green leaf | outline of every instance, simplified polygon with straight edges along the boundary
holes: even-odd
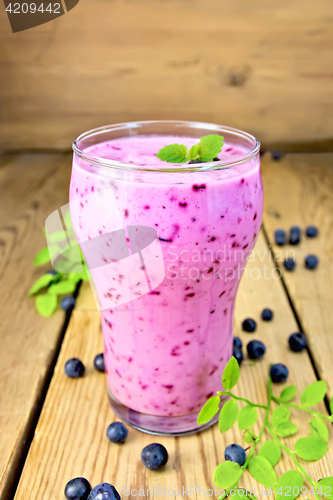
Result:
[[[298,427],[293,423],[289,421],[284,421],[286,422],[281,422],[276,426],[275,430],[276,434],[277,434],[282,437],[286,437],[290,436],[294,434],[298,431]]]
[[[332,475],[327,477],[323,478],[319,481],[316,484],[316,489],[321,488],[322,488],[322,495],[327,498],[332,499],[333,497],[333,479]]]
[[[63,241],[67,241],[66,235],[64,231],[62,230],[60,231],[55,231],[49,234],[48,234],[47,238],[49,242],[55,243]]]
[[[251,429],[247,429],[244,434],[243,438],[246,444],[251,444],[255,443],[257,438],[253,430]]]
[[[287,402],[292,400],[296,394],[297,390],[297,387],[292,385],[288,385],[290,386],[286,386],[282,391],[280,395],[280,400],[284,402]]]
[[[242,475],[243,471],[240,467],[238,463],[233,462],[229,461],[225,461],[218,465],[215,470],[213,478],[214,482],[218,488],[227,490],[227,489],[231,488],[237,484]]]
[[[57,277],[50,274],[45,274],[39,278],[32,286],[29,291],[30,296],[34,294],[47,286]]]
[[[236,488],[234,492],[231,494],[230,498],[242,499],[247,498],[253,500],[257,500],[255,495],[249,492],[253,491],[255,490],[246,490],[242,488]],[[240,493],[241,491],[242,493],[242,494]]]
[[[271,487],[274,489],[277,481],[277,477],[275,472],[270,462],[264,457],[259,455],[251,458],[248,464],[249,471],[253,478],[263,485],[268,488]]]
[[[330,409],[332,415],[333,413],[333,397],[332,395],[330,402]]]
[[[217,414],[219,410],[220,398],[219,396],[214,396],[210,398],[209,398],[205,404],[202,408],[198,416],[197,421],[198,425],[202,425],[208,422]]]
[[[194,145],[190,148],[189,153],[189,157],[192,161],[192,159],[197,159],[199,153],[199,149],[198,145]]]
[[[185,145],[181,145],[176,143],[177,144],[174,144],[168,145],[159,150],[157,157],[162,160],[165,161],[173,163],[182,163],[186,161],[187,159],[187,148]]]
[[[68,280],[72,281],[76,283],[80,281],[80,280],[84,281],[88,281],[89,280],[88,276],[86,272],[82,272],[84,273],[69,273],[68,276]]]
[[[309,437],[304,437],[297,440],[295,444],[294,451],[299,457],[309,461],[314,460],[314,461],[318,460],[323,457],[326,453],[328,449],[327,444],[313,436],[307,436]]]
[[[199,143],[200,159],[204,161],[212,161],[217,155],[217,154],[221,152],[223,143],[223,137],[217,134],[209,134],[209,135],[202,137]]]
[[[48,294],[53,295],[67,294],[70,293],[74,292],[76,287],[76,283],[72,281],[65,280],[54,284],[50,286],[48,290]]]
[[[242,408],[239,414],[238,419],[238,426],[241,431],[251,428],[256,422],[258,418],[258,413],[256,408],[248,405]]]
[[[271,440],[267,440],[269,441],[264,442],[260,449],[259,450],[258,455],[263,457],[267,459],[273,467],[276,465],[279,460],[281,456],[281,450],[279,446],[273,441]]]
[[[273,412],[272,417],[272,423],[273,427],[276,427],[280,422],[284,422],[290,419],[290,411],[287,407],[280,405],[281,406],[277,406]]]
[[[34,260],[34,265],[36,266],[40,266],[49,262],[51,261],[48,247],[45,247],[37,254]]]
[[[219,419],[219,428],[221,433],[227,432],[234,424],[236,422],[239,410],[238,404],[233,400],[231,399],[225,402],[220,412]]]
[[[289,470],[282,475],[279,479],[276,488],[275,499],[278,500],[283,498],[287,498],[293,500],[298,497],[301,492],[301,489],[303,485],[303,478],[300,472],[296,470]]]
[[[36,297],[36,303],[35,301],[36,308],[39,313],[40,314],[45,317],[50,317],[53,313],[57,307],[57,298],[58,297],[46,294],[44,295],[40,295]]]
[[[232,356],[228,362],[223,372],[222,377],[222,384],[225,390],[229,390],[234,387],[237,383],[240,375],[240,370],[239,365],[235,357]]]
[[[315,417],[311,419],[310,424],[310,429],[311,435],[319,439],[320,439],[326,443],[328,443],[329,435],[328,429],[326,425],[322,419],[317,417]]]
[[[311,384],[305,388],[301,395],[301,402],[303,406],[308,407],[313,406],[317,404],[324,399],[326,393],[327,387],[326,382],[322,381],[318,381],[312,384]]]

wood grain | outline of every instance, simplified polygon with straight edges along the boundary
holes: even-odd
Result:
[[[333,276],[333,183],[332,154],[320,154],[316,155],[289,155],[280,161],[270,161],[268,155],[263,162],[263,173],[266,201],[264,222],[267,233],[279,262],[287,288],[309,342],[311,351],[320,377],[327,381],[329,388],[329,395],[333,396],[333,367],[332,363],[333,355],[332,330],[333,319],[332,302]],[[304,230],[309,224],[319,227],[319,237],[311,239],[306,237],[303,230],[301,244],[296,246],[277,247],[274,243],[274,231],[278,228],[289,230],[292,225],[298,225]],[[307,270],[304,265],[304,259],[309,253],[319,256],[320,263],[317,269],[313,271]],[[296,258],[297,266],[293,272],[284,271],[282,260],[287,254]]]
[[[157,438],[130,429],[126,445],[120,446],[109,443],[105,435],[107,426],[115,419],[107,401],[104,375],[93,370],[93,357],[102,350],[99,314],[96,309],[87,283],[80,294],[78,306],[72,316],[41,416],[16,495],[16,500],[27,500],[41,497],[51,499],[60,498],[68,479],[84,475],[94,485],[106,480],[115,485],[124,498],[123,489],[127,486],[131,489],[160,487],[170,489],[197,487],[206,490],[214,487],[212,479],[214,468],[222,461],[226,445],[235,442],[242,444],[241,433],[237,430],[231,430],[225,435],[220,435],[217,426],[205,432],[182,438]],[[236,312],[235,333],[240,335],[244,343],[253,338],[263,339],[267,347],[267,355],[253,367],[247,361],[242,365],[238,394],[264,404],[266,396],[265,383],[270,362],[285,362],[290,368],[289,382],[297,385],[301,389],[316,379],[306,352],[296,355],[287,349],[287,335],[297,327],[281,282],[277,279],[267,246],[261,234],[256,247],[256,260],[248,264],[248,276],[243,279],[239,292]],[[167,447],[171,458],[163,471],[151,472],[144,468],[140,460],[140,452],[145,445],[157,440]],[[64,374],[64,363],[71,356],[79,356],[86,365],[87,371],[83,379],[76,380],[68,379]],[[315,480],[329,475],[333,456],[331,451],[320,463],[301,463]],[[258,320],[258,330],[254,336],[239,331],[241,322],[248,315]],[[274,307],[275,320],[268,324],[259,320],[261,309],[266,306]],[[302,413],[293,420],[298,422],[301,435],[309,435],[308,416]],[[294,467],[286,453],[276,469],[279,474]],[[260,499],[262,489],[246,474],[240,486],[256,489]],[[204,495],[192,491],[191,498],[198,498]],[[325,413],[325,407],[322,403],[317,409]],[[292,443],[296,438],[285,439],[285,443]],[[274,387],[278,394],[282,387]],[[255,279],[260,271],[261,279]],[[129,498],[137,498],[133,493]],[[296,417],[296,410],[291,413]]]
[[[70,149],[72,140],[80,133],[91,128],[116,122],[149,119],[185,119],[217,122],[247,130],[257,136],[263,144],[302,142],[333,138],[333,93],[331,64],[333,53],[333,9],[331,0],[318,0],[315,10],[310,0],[296,0],[277,2],[266,0],[223,2],[219,0],[112,0],[82,0],[73,10],[58,19],[44,25],[13,35],[4,8],[0,12],[0,73],[1,112],[0,123],[0,148],[7,150],[28,149]]]

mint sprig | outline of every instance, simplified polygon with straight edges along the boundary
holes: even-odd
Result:
[[[198,144],[192,146],[188,152],[186,145],[175,143],[161,148],[157,154],[157,158],[170,163],[184,163],[189,161],[206,162],[213,161],[221,151],[222,149],[224,138],[217,134],[208,134],[210,135],[203,136]]]

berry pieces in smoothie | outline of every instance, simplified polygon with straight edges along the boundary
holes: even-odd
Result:
[[[290,258],[286,258],[283,263],[284,266],[287,271],[293,271],[296,266],[296,261],[292,258],[288,257]]]
[[[239,445],[235,444],[230,444],[232,445],[227,446],[224,453],[224,457],[226,461],[229,461],[237,463],[241,466],[243,466],[245,462],[246,458],[245,450]]]
[[[114,486],[108,483],[102,483],[93,488],[87,500],[121,500],[121,498],[119,494]]]
[[[286,241],[286,234],[284,230],[282,229],[277,229],[274,234],[275,242],[277,245],[281,246],[285,245]]]
[[[79,359],[75,358],[71,358],[66,362],[65,367],[65,372],[68,377],[73,378],[78,378],[84,375],[85,368],[83,364]]]
[[[318,266],[319,260],[315,255],[307,255],[305,259],[305,264],[306,268],[312,270],[316,268]]]
[[[253,319],[249,318],[248,318],[243,321],[242,326],[243,330],[249,333],[251,333],[255,331],[257,326],[255,321]]]
[[[105,366],[104,357],[104,353],[97,354],[94,360],[94,368],[100,372],[105,372]]]
[[[289,345],[291,350],[295,352],[299,352],[303,350],[307,345],[307,340],[305,334],[302,332],[298,332],[291,335],[290,334],[289,341]]]
[[[310,238],[313,238],[317,236],[318,234],[318,228],[314,226],[308,226],[306,229],[306,236]]]
[[[128,430],[127,429],[122,422],[113,422],[108,426],[106,434],[107,434],[107,438],[113,443],[124,443],[126,439],[128,434]]]
[[[300,241],[301,235],[301,231],[299,227],[297,226],[293,226],[290,231],[289,242],[290,245],[297,245]]]
[[[273,311],[270,309],[268,308],[266,308],[262,311],[261,316],[264,321],[271,321],[273,318]]]
[[[247,344],[247,349],[248,355],[250,359],[258,359],[263,356],[266,351],[266,347],[265,346],[261,341],[253,340]]]
[[[156,470],[163,466],[167,463],[168,459],[168,453],[166,449],[163,445],[157,443],[153,443],[148,445],[142,450],[141,454],[141,458],[144,465],[150,470]]]
[[[88,496],[91,491],[91,486],[87,479],[82,477],[78,477],[69,481],[66,485],[64,493],[67,500],[87,500]]]
[[[283,364],[279,363],[272,365],[270,372],[270,375],[273,383],[280,383],[286,381],[287,377],[288,377],[289,371],[287,367]]]

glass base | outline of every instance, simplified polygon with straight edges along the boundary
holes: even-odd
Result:
[[[200,432],[212,426],[218,421],[219,415],[218,414],[206,424],[199,426],[197,423],[197,418],[199,413],[200,412],[188,415],[167,417],[150,415],[138,412],[125,406],[116,399],[108,389],[108,397],[110,405],[115,414],[124,422],[133,428],[142,432],[154,435],[167,436],[182,436]],[[221,406],[225,402],[225,398],[221,404]]]

